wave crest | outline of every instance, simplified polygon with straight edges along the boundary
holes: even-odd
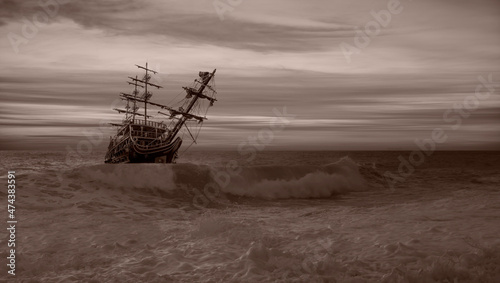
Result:
[[[337,162],[323,166],[266,166],[250,167],[244,168],[240,174],[232,177],[230,182],[225,186],[221,186],[223,192],[234,195],[267,199],[312,198],[324,198],[339,194],[355,191],[360,191],[366,189],[367,185],[365,180],[359,172],[358,167],[354,161],[348,158],[344,158]]]
[[[367,188],[367,183],[361,174],[358,165],[351,159],[346,157],[334,163],[322,166],[291,166],[287,165],[279,166],[243,166],[231,171],[224,167],[186,163],[182,164],[139,164],[95,165],[75,169],[66,176],[76,182],[88,181],[112,188],[142,190],[158,190],[163,193],[174,194],[197,189],[202,192],[208,189],[214,189],[229,195],[267,199],[312,198],[325,198],[344,193],[363,190]]]

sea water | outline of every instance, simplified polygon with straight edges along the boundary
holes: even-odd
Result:
[[[104,153],[96,152],[80,158],[71,157],[65,152],[17,151],[0,151],[1,180],[6,184],[0,194],[7,207],[7,170],[14,170],[16,179],[16,275],[2,274],[0,278],[23,282],[347,282],[500,282],[500,152],[435,152],[416,162],[409,152],[262,152],[254,156],[244,156],[235,152],[189,152],[181,156],[177,164],[103,164]],[[8,254],[6,229],[1,229],[0,249],[4,263]]]

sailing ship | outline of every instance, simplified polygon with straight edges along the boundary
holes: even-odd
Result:
[[[147,62],[145,66],[135,65],[146,73],[142,78],[134,77],[129,77],[128,84],[134,87],[132,93],[120,93],[120,98],[126,102],[125,109],[113,109],[126,115],[121,123],[110,123],[118,128],[114,137],[110,137],[110,141],[105,158],[105,163],[175,163],[179,149],[187,132],[195,144],[203,122],[206,118],[207,109],[217,101],[214,78],[216,69],[211,72],[199,72],[199,76],[190,87],[183,87],[181,94],[185,97],[172,106],[166,105],[150,101],[153,94],[151,90],[163,88],[152,79],[159,72],[149,69]],[[155,107],[157,111],[155,115],[150,114]]]

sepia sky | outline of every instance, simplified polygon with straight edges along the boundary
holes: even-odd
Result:
[[[482,88],[483,96],[474,96],[481,77],[500,83],[500,3],[495,0],[466,1],[462,0],[371,0],[367,1],[301,0],[173,0],[151,1],[117,0],[53,0],[31,1],[0,0],[0,126],[0,149],[67,149],[86,139],[93,139],[97,149],[105,149],[113,129],[99,129],[99,122],[119,122],[122,117],[111,110],[120,91],[128,92],[132,89],[125,83],[126,77],[140,74],[134,64],[148,64],[161,73],[154,79],[165,87],[152,96],[157,103],[168,103],[197,77],[198,71],[210,71],[217,67],[216,81],[219,101],[209,111],[196,149],[235,149],[240,143],[268,128],[274,116],[273,109],[286,109],[293,118],[282,131],[274,133],[274,140],[266,145],[266,149],[321,150],[416,150],[415,139],[430,139],[435,128],[442,128],[448,139],[436,148],[442,150],[465,149],[500,149],[500,84],[492,83]],[[387,21],[376,23],[374,13]],[[101,142],[98,132],[106,136]]]

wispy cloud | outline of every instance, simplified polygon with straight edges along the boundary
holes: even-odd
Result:
[[[296,24],[250,20],[244,18],[232,17],[222,22],[212,10],[196,10],[176,11],[172,9],[177,3],[171,1],[163,5],[159,5],[155,2],[124,0],[102,1],[94,0],[92,1],[60,1],[65,4],[58,5],[55,21],[66,18],[71,20],[85,28],[103,30],[110,34],[125,36],[139,36],[151,35],[161,37],[163,36],[193,44],[198,44],[223,46],[231,48],[261,51],[295,51],[293,52],[333,49],[332,39],[352,36],[352,26],[340,23],[323,22],[310,20],[308,24]],[[1,3],[3,12],[0,16],[0,22],[19,21],[24,17],[44,10],[38,5],[33,5],[33,2],[17,2],[8,0]],[[193,6],[200,3],[190,1]]]

